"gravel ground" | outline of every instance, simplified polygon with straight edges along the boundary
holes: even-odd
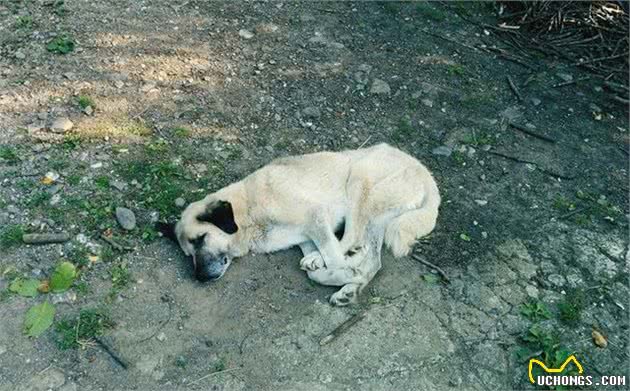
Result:
[[[491,31],[458,16],[493,24],[491,6],[471,3],[311,2],[203,2],[199,1],[103,2],[37,0],[32,2],[0,1],[0,281],[0,388],[10,390],[136,390],[177,389],[247,390],[534,389],[527,379],[527,360],[536,356],[552,366],[573,352],[589,376],[630,375],[628,349],[628,112],[603,92],[600,81],[557,59],[530,55],[526,67],[479,47],[496,45],[510,51]],[[385,252],[383,268],[353,308],[333,308],[326,301],[334,289],[312,284],[298,266],[299,250],[241,258],[216,284],[196,284],[182,254],[152,229],[156,220],[174,220],[184,205],[244,176],[276,157],[326,150],[340,150],[387,142],[417,157],[433,171],[444,199],[436,230],[418,245],[419,255],[441,267],[452,282],[444,285],[437,274],[411,258],[395,260]],[[72,290],[23,298],[8,288],[18,278],[48,279],[61,259],[77,264],[79,272]],[[26,310],[46,300],[56,304],[55,323],[37,339],[22,334]],[[97,334],[71,339],[75,347],[63,346],[63,325],[96,307],[103,315]],[[70,242],[38,246],[21,243],[23,232],[69,232]],[[347,332],[323,347],[318,341],[360,310],[368,314]],[[606,337],[606,347],[594,344],[593,329]],[[521,99],[508,87],[507,75],[516,83]]]

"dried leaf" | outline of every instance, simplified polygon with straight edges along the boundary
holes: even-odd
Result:
[[[24,324],[24,333],[32,337],[38,337],[47,329],[52,325],[55,312],[55,307],[47,301],[29,308],[26,314]]]
[[[70,288],[76,276],[76,267],[71,263],[66,261],[59,264],[56,268],[50,280],[50,291],[57,293],[64,292]]]
[[[38,292],[39,281],[35,279],[28,279],[18,278],[12,282],[9,288],[9,290],[21,296],[28,297],[33,297],[37,296]]]
[[[47,293],[50,291],[49,280],[44,280],[42,281],[41,281],[37,289],[40,293]]]
[[[602,348],[606,348],[608,344],[607,339],[598,331],[594,329],[592,331],[592,335],[593,341],[598,347]]]

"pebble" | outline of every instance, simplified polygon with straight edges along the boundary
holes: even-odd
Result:
[[[176,198],[175,201],[174,200],[176,206],[180,208],[184,207],[184,206],[186,203],[185,199],[184,199],[180,197],[178,198]]]
[[[244,38],[245,39],[250,39],[254,37],[254,33],[253,33],[250,31],[245,29],[241,29],[238,33],[240,37]]]
[[[14,55],[16,59],[22,60],[26,58],[26,55],[20,51],[16,51]]]
[[[535,106],[539,106],[541,104],[541,100],[537,98],[531,98],[531,103]]]
[[[432,150],[432,154],[442,156],[451,156],[452,152],[452,148],[447,146],[440,146],[438,147],[437,147]]]
[[[155,89],[156,89],[156,83],[152,82],[146,82],[140,89],[141,92],[145,92],[146,93],[150,92]]]
[[[569,82],[573,80],[573,76],[569,74],[560,72],[556,73],[556,77],[557,76],[565,82]]]
[[[164,342],[167,338],[164,332],[160,332],[156,337],[157,340],[161,342]]]
[[[527,285],[525,288],[526,293],[528,297],[536,299],[539,297],[539,293],[538,288],[532,285]]]
[[[119,80],[118,80],[114,82],[114,86],[119,89],[123,88],[125,84],[123,81]]]
[[[49,203],[52,206],[58,205],[61,200],[61,194],[57,193],[52,196]]]
[[[158,211],[153,211],[149,213],[149,219],[151,223],[155,223],[160,220],[159,219],[160,215]]]
[[[102,162],[96,162],[98,163],[91,164],[90,168],[95,169],[102,168],[103,167],[103,163]]]
[[[77,298],[77,297],[75,292],[70,290],[63,293],[57,294],[52,294],[51,297],[51,302],[54,304],[70,304],[75,302]]]
[[[121,227],[126,230],[133,230],[136,225],[136,218],[133,212],[129,209],[122,207],[117,207],[115,212],[116,218]]]
[[[370,93],[375,94],[389,94],[391,91],[389,84],[384,81],[380,79],[374,79],[372,86],[370,90]]]
[[[303,116],[309,118],[318,118],[322,115],[320,111],[317,107],[311,106],[303,109],[302,112]]]
[[[421,103],[424,105],[431,108],[432,106],[433,108],[433,101],[429,99],[423,99],[422,98]]]
[[[126,189],[127,185],[125,182],[118,180],[112,180],[109,185],[120,191],[124,191]]]
[[[480,206],[484,206],[488,204],[488,201],[487,200],[477,199],[476,198],[475,203],[476,203]]]
[[[74,125],[67,117],[61,117],[54,120],[50,128],[53,132],[58,133],[63,133],[68,131],[72,129]]]
[[[552,274],[548,276],[548,280],[555,286],[561,287],[565,285],[565,281],[566,281],[564,277],[558,274]]]
[[[83,111],[87,116],[88,114],[88,116],[93,114],[93,108],[91,106],[87,106]]]

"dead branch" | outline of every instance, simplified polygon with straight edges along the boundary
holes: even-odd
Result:
[[[554,177],[559,178],[557,179],[572,180],[576,178],[574,176],[570,177],[542,168],[541,168],[539,164],[535,162],[518,158],[498,152],[492,151],[490,149],[487,153],[504,158],[510,160],[520,163],[532,164],[540,171]]]
[[[450,283],[450,280],[446,274],[442,269],[417,255],[418,254],[412,254],[411,257],[415,260],[425,265],[438,272],[439,276],[440,275],[446,284]]]
[[[127,361],[120,357],[111,346],[102,339],[98,337],[93,338],[103,350],[111,356],[113,360],[117,363],[124,369],[128,369],[129,365]]]
[[[509,75],[507,76],[506,77],[508,82],[511,89],[516,96],[518,100],[519,101],[523,101],[522,95],[520,93],[512,79]]]
[[[537,138],[541,140],[546,141],[552,143],[556,143],[557,141],[556,140],[552,138],[532,131],[520,125],[510,122],[509,125],[515,129],[530,136]]]
[[[323,346],[328,344],[341,335],[347,331],[354,325],[366,316],[367,314],[366,310],[362,310],[345,321],[336,328],[329,334],[320,340],[319,345]]]
[[[65,232],[60,233],[53,233],[31,234],[23,234],[22,241],[27,244],[42,244],[61,243],[66,242],[70,240],[70,235]]]
[[[101,238],[101,239],[108,243],[110,245],[115,249],[120,252],[127,251],[133,251],[134,249],[135,248],[129,246],[125,246],[115,241],[111,238],[103,234],[102,233]]]

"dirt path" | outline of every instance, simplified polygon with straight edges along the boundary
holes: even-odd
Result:
[[[554,366],[574,352],[588,375],[628,375],[628,154],[622,151],[629,134],[626,111],[602,92],[595,78],[555,88],[551,85],[585,76],[557,59],[528,57],[528,68],[478,48],[482,45],[504,45],[490,32],[460,19],[455,11],[491,21],[486,6],[430,3],[142,2],[69,2],[0,2],[0,247],[0,389],[71,390],[183,389],[244,390],[526,389],[533,388],[527,378],[527,358],[537,357]],[[326,304],[332,289],[312,284],[298,268],[298,250],[247,257],[236,262],[221,281],[207,286],[193,282],[184,257],[152,229],[154,220],[176,217],[183,205],[246,175],[277,156],[351,148],[387,141],[417,157],[434,172],[444,200],[436,232],[418,246],[421,256],[444,268],[452,283],[444,286],[436,274],[412,259],[394,260],[386,253],[383,269],[363,295],[360,306],[341,309]],[[79,278],[67,293],[22,297],[8,290],[15,278],[47,279],[61,258],[80,266]],[[90,337],[80,338],[62,325],[95,308],[105,314],[94,330],[129,367],[125,370]],[[33,340],[22,334],[25,311],[46,299],[56,303],[55,325]],[[36,247],[21,244],[21,232],[65,231],[73,235],[70,242]],[[320,347],[319,340],[362,308],[368,315],[332,343]],[[121,206],[134,211],[137,226],[129,232],[120,228],[113,214]],[[99,238],[103,232],[134,250],[118,251]],[[593,328],[605,335],[609,345],[598,348],[590,338]],[[542,140],[510,126],[510,122],[556,142]],[[519,88],[520,102],[507,83],[508,74]],[[70,339],[79,348],[62,349],[64,335]],[[68,48],[71,40],[75,47],[66,55],[48,51]],[[40,181],[50,171],[54,181]]]

